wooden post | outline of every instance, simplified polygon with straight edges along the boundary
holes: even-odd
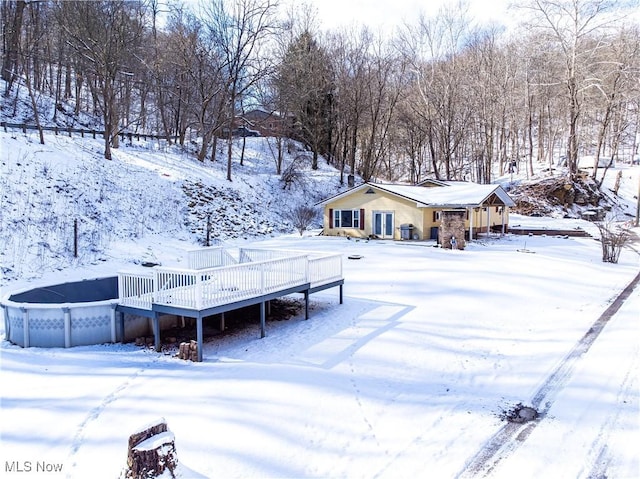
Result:
[[[211,224],[210,220],[211,218],[211,214],[207,215],[206,230],[206,246],[209,247],[210,245],[210,238]]]
[[[77,258],[78,256],[78,220],[74,218],[74,257]]]
[[[266,330],[265,307],[265,303],[264,301],[260,303],[260,311],[261,331],[261,336],[259,337],[264,338],[266,335]]]
[[[305,292],[304,290],[305,309],[305,320],[308,320],[309,318],[309,292],[307,289]]]

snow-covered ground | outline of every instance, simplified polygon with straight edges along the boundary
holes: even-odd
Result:
[[[344,253],[345,299],[341,306],[333,289],[311,296],[311,319],[298,315],[286,321],[267,321],[267,337],[260,340],[258,320],[231,334],[211,338],[205,343],[204,363],[191,363],[129,344],[59,349],[21,348],[2,342],[2,460],[5,477],[116,478],[125,464],[127,436],[143,425],[163,416],[175,435],[182,477],[425,477],[482,477],[477,471],[491,470],[486,477],[602,477],[639,478],[640,468],[636,447],[640,438],[638,384],[640,294],[638,289],[612,318],[590,348],[584,346],[584,336],[607,307],[638,272],[638,254],[625,249],[617,265],[601,263],[599,244],[591,238],[526,237],[510,236],[473,242],[465,251],[448,251],[423,243],[367,242],[325,237],[288,235],[257,243],[261,246],[340,252]],[[510,437],[496,449],[495,439],[507,424],[503,413],[519,403],[535,406],[542,415],[525,437]],[[61,464],[61,473],[11,473],[6,467],[36,463]],[[348,255],[362,255],[361,260],[348,260]]]
[[[128,343],[66,349],[19,348],[3,340],[0,347],[0,476],[5,477],[116,478],[124,470],[128,435],[162,416],[175,436],[182,478],[313,477],[386,478],[410,477],[571,478],[638,478],[640,467],[636,446],[640,438],[639,325],[640,295],[638,287],[608,321],[599,318],[640,271],[638,248],[625,248],[618,264],[602,263],[600,244],[592,238],[509,236],[475,240],[463,251],[445,251],[428,242],[360,241],[280,232],[282,207],[338,189],[337,173],[325,166],[284,196],[264,146],[252,144],[244,167],[235,166],[236,176],[231,189],[219,164],[200,165],[188,155],[169,149],[149,152],[137,145],[116,150],[114,162],[101,160],[99,140],[47,136],[47,146],[36,144],[34,135],[0,132],[3,189],[0,207],[1,294],[25,287],[109,274],[146,259],[180,265],[187,250],[202,240],[202,231],[192,228],[197,219],[184,213],[183,184],[200,182],[216,193],[210,200],[220,218],[231,219],[215,236],[231,247],[243,244],[344,253],[345,303],[341,304],[336,289],[311,295],[311,319],[304,321],[302,312],[287,320],[267,321],[267,337],[259,339],[259,320],[249,318],[248,326],[206,339],[203,363],[192,363]],[[503,419],[519,403],[537,408],[541,418],[520,426]],[[625,167],[621,194],[631,207],[638,182],[638,167]],[[512,223],[554,227],[561,223],[590,228],[581,220],[532,219],[513,215]],[[69,257],[73,217],[81,218],[80,258]],[[249,215],[257,210],[263,215],[248,229]]]

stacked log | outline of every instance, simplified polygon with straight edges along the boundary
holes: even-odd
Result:
[[[184,342],[180,343],[179,349],[179,353],[178,355],[179,359],[188,360],[196,362],[198,361],[198,346],[196,341],[192,340],[189,342]]]
[[[148,479],[163,476],[167,470],[171,478],[175,476],[174,472],[178,464],[174,435],[170,432],[164,419],[161,419],[155,423],[129,436],[126,478],[131,479]]]

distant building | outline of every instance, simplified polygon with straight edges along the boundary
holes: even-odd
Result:
[[[276,112],[269,112],[262,109],[253,109],[241,115],[237,116],[234,122],[234,130],[239,132],[238,136],[273,136],[290,137],[293,129],[293,121],[291,117],[284,117]],[[240,132],[252,132],[249,134],[241,135]],[[257,135],[253,133],[257,131]]]

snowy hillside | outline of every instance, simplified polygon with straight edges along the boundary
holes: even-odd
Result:
[[[210,242],[249,239],[294,231],[285,215],[299,204],[311,204],[340,190],[339,173],[321,160],[319,170],[312,170],[305,151],[299,148],[285,156],[285,167],[295,160],[301,179],[287,187],[275,173],[274,146],[265,138],[248,138],[242,166],[239,162],[241,139],[234,145],[233,182],[226,181],[226,159],[221,151],[216,162],[199,163],[190,152],[155,141],[134,141],[114,151],[114,160],[108,161],[102,157],[103,140],[46,133],[44,145],[39,144],[36,132],[9,131],[0,133],[2,172],[0,178],[0,262],[2,266],[2,284],[21,278],[26,279],[40,276],[43,272],[106,261],[119,246],[130,250],[130,261],[141,261],[135,246],[144,237],[167,237],[184,243],[184,248],[205,244],[208,218],[210,220]],[[78,258],[74,257],[74,221],[78,227]]]

